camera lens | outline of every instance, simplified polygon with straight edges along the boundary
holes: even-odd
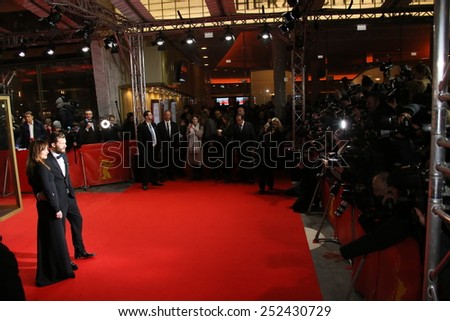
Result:
[[[334,214],[337,218],[338,217],[342,216],[345,211],[347,210],[349,203],[347,201],[343,200],[340,204],[338,208],[335,210]]]

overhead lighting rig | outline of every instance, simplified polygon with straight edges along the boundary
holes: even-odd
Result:
[[[116,37],[115,35],[110,35],[104,39],[104,48],[107,49],[111,49],[111,53],[118,53],[118,46],[117,42]]]
[[[62,18],[62,14],[60,10],[57,6],[53,6],[50,10],[48,17],[39,19],[39,21],[41,21],[45,23],[50,27],[52,28],[56,28],[58,23],[60,22]]]

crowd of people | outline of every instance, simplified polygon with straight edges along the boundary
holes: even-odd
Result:
[[[416,240],[423,259],[424,255],[426,214],[427,210],[428,172],[430,165],[430,139],[432,91],[430,69],[422,62],[410,68],[404,65],[399,74],[394,76],[389,75],[391,66],[384,66],[385,82],[376,84],[369,76],[364,76],[360,85],[355,85],[344,78],[340,88],[320,101],[308,114],[302,128],[302,134],[305,140],[310,142],[315,155],[313,165],[303,162],[298,171],[300,182],[292,192],[298,197],[293,207],[296,212],[305,212],[310,204],[313,191],[310,187],[316,185],[318,176],[329,181],[342,189],[342,202],[340,207],[351,205],[359,209],[358,221],[365,232],[363,236],[340,246],[341,255],[348,260],[393,246],[408,237]],[[449,251],[450,229],[448,222],[443,222],[440,236],[441,240],[439,252],[443,256]],[[445,269],[440,276],[440,295],[444,300],[449,298],[449,269]],[[344,210],[336,210],[335,216],[343,215]]]
[[[103,126],[96,121],[92,109],[85,110],[83,120],[67,125],[67,118],[39,121],[29,112],[25,113],[16,141],[17,147],[29,149],[28,174],[30,183],[37,198],[39,247],[38,256],[37,285],[46,285],[73,276],[77,267],[71,260],[66,246],[60,246],[64,235],[64,220],[69,219],[75,249],[74,258],[90,258],[96,254],[86,252],[81,236],[82,220],[68,175],[65,154],[66,150],[87,144],[126,139],[137,140],[139,153],[137,163],[143,190],[148,190],[148,185],[162,186],[165,181],[192,174],[192,180],[202,180],[208,175],[211,179],[252,184],[258,181],[258,193],[263,194],[274,191],[276,169],[286,169],[286,146],[291,146],[290,139],[290,120],[278,116],[272,103],[250,108],[241,106],[218,106],[198,110],[186,105],[176,121],[170,110],[165,110],[161,121],[156,124],[151,110],[144,111],[142,121],[136,127],[134,114],[129,112],[124,124],[118,124],[114,116],[110,115],[108,126]],[[404,67],[399,75],[390,76],[390,67],[385,69],[385,82],[376,84],[370,77],[364,76],[360,85],[355,85],[346,79],[342,79],[340,88],[307,108],[308,112],[298,134],[305,142],[295,166],[291,170],[299,184],[285,192],[297,196],[292,210],[304,213],[310,203],[319,172],[323,171],[334,181],[352,190],[347,201],[361,210],[360,223],[366,231],[365,236],[341,247],[342,257],[351,258],[389,247],[407,237],[413,237],[422,243],[426,209],[422,201],[426,196],[425,177],[423,173],[428,167],[430,141],[427,126],[430,122],[431,100],[431,77],[429,68],[423,64],[418,64],[412,68]],[[443,245],[450,239],[449,228],[443,224]],[[412,175],[415,179],[413,183],[404,184]],[[331,132],[331,140],[326,139]]]

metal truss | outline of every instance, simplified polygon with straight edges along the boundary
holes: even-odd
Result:
[[[161,20],[137,23],[130,20],[120,14],[89,0],[45,0],[50,6],[57,6],[62,13],[78,17],[84,21],[95,21],[95,33],[100,37],[114,32],[147,35],[162,31],[174,31],[190,29],[215,29],[227,26],[237,26],[244,27],[259,26],[265,23],[276,25],[285,22],[280,13],[235,15],[233,16],[211,17],[188,19]],[[433,6],[408,6],[404,8],[380,8],[347,10],[337,9],[312,10],[305,13],[309,20],[331,21],[366,20],[382,18],[388,19],[393,18],[432,18],[434,14]],[[37,33],[32,32],[20,34],[2,35],[2,39],[5,47],[16,47],[21,45],[23,39],[28,39],[28,43],[37,44],[41,42],[45,43],[50,41],[57,43],[83,41],[82,37],[75,32],[85,26],[81,24],[79,29],[55,30],[41,31]]]
[[[307,29],[307,17],[305,16],[300,20],[296,21],[295,29],[292,32],[292,38],[293,49],[291,53],[292,91],[292,135],[295,149],[298,150],[302,144],[302,138],[297,135],[300,131],[305,119],[305,110],[306,106],[305,97],[306,73],[305,56]]]
[[[272,13],[263,15],[259,14],[227,16],[221,17],[211,17],[188,19],[160,20],[156,21],[139,23],[138,25],[144,33],[153,33],[161,31],[169,31],[190,29],[209,29],[222,28],[228,26],[259,26],[265,23],[272,24],[280,24],[285,22],[280,13]],[[328,9],[309,11],[306,14],[310,20],[330,20],[335,21],[375,19],[382,18],[432,18],[434,15],[433,6],[410,6],[401,8],[386,8],[354,9],[350,10],[342,9]],[[131,28],[128,32],[134,32]]]
[[[132,96],[132,101],[134,109],[135,124],[138,124],[142,118],[143,112],[147,109],[146,102],[146,84],[145,75],[144,46],[143,35],[134,35],[126,38],[129,40],[130,56],[131,74]]]
[[[37,33],[28,33],[18,34],[7,36],[1,37],[3,46],[4,49],[11,48],[15,48],[20,46],[24,44],[31,46],[47,45],[50,40],[53,44],[57,44],[80,43],[80,36],[76,34],[76,30],[49,30]]]
[[[62,13],[69,13],[73,15],[79,16],[86,20],[93,20],[97,21],[99,26],[106,26],[115,31],[120,30],[125,30],[134,27],[135,23],[118,13],[102,6],[96,2],[87,0],[49,0],[45,0],[50,6],[57,6]]]

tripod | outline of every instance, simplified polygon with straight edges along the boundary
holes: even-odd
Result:
[[[309,205],[308,209],[306,213],[308,215],[316,214],[311,212],[313,206],[317,196],[319,189],[322,185],[322,181],[327,169],[324,163],[321,170],[317,175],[317,181],[316,186]],[[321,214],[319,213],[321,212],[317,213],[317,214]]]
[[[327,202],[322,214],[322,218],[319,227],[313,240],[313,243],[324,242],[333,242],[339,244],[341,243],[335,238],[319,238],[324,223],[329,211],[330,207],[334,200],[336,195],[339,193],[341,187],[341,183],[337,180],[332,186],[330,189],[330,195]]]

